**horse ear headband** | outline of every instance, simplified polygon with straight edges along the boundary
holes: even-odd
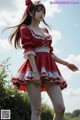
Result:
[[[27,7],[26,12],[27,10],[27,14],[30,10],[30,8],[33,3],[31,0],[25,0],[25,4]],[[41,3],[41,1],[35,1],[34,4],[36,5]]]

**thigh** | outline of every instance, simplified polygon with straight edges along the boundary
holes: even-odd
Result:
[[[55,110],[59,108],[64,107],[64,104],[62,94],[60,87],[57,83],[49,83],[45,82],[44,86],[45,86],[47,92],[51,100]]]
[[[38,86],[33,83],[27,83],[26,85],[28,94],[31,104],[32,107],[38,107],[39,106],[40,108],[41,104],[41,86],[39,84]]]

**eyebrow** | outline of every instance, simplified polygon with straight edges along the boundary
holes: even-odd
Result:
[[[40,8],[36,10],[41,10],[45,12],[45,10],[41,8]]]

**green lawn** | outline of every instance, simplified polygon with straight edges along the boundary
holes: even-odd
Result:
[[[80,120],[80,115],[76,117],[71,117],[71,115],[65,115],[64,119],[65,117],[65,120]]]

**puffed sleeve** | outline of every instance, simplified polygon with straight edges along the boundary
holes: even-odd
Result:
[[[24,53],[24,58],[26,58],[26,56],[33,54],[35,57],[36,55],[36,54],[34,50],[34,46],[35,48],[33,41],[32,40],[33,38],[29,29],[26,25],[22,25],[24,26],[21,26],[20,31],[21,43],[23,50],[24,48],[24,52],[23,55]]]

